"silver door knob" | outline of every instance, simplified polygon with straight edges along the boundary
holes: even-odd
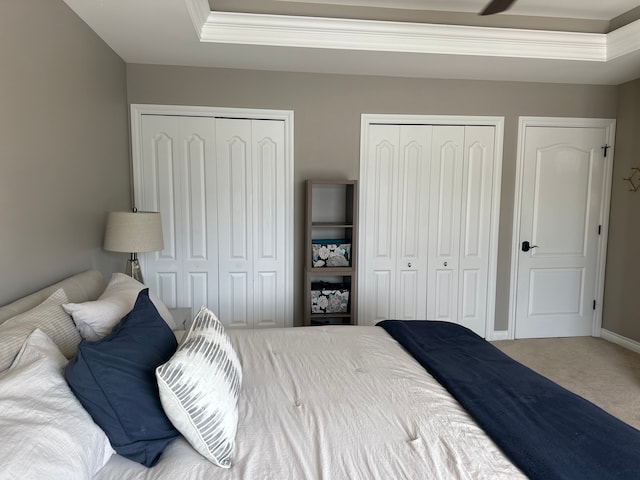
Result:
[[[408,265],[409,268],[413,265],[409,262]]]
[[[445,261],[444,264],[445,268],[448,264],[448,262]]]

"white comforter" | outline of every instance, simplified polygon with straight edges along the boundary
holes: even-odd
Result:
[[[115,455],[95,478],[103,480],[148,479],[275,479],[337,479],[390,480],[399,479],[512,479],[526,478],[501,452],[449,394],[380,327],[310,327],[251,331],[229,331],[242,364],[244,377],[239,407],[239,421],[234,466],[227,470],[215,466],[196,453],[182,437],[168,446],[158,464],[150,469]]]

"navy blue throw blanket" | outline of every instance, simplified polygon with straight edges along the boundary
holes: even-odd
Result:
[[[570,392],[512,359],[468,329],[453,323],[434,321],[407,321],[388,320],[378,323],[426,368],[468,412],[517,467],[532,479],[566,479],[571,480],[640,479],[640,431],[617,419],[583,398]]]

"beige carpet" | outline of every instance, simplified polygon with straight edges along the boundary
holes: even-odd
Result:
[[[573,392],[580,395],[636,428],[640,430],[640,354],[599,338],[587,337],[571,338],[531,339],[491,342],[498,348],[516,360]]]

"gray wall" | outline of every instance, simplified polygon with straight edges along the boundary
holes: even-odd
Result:
[[[616,118],[617,86],[587,86],[529,83],[415,79],[234,70],[128,64],[127,69],[128,97],[130,103],[166,104],[281,109],[295,111],[295,199],[296,319],[302,319],[302,258],[304,209],[303,180],[310,178],[359,178],[360,117],[362,113],[488,115],[505,116],[505,130],[496,312],[496,329],[507,329],[511,239],[518,115]]]
[[[640,246],[640,191],[630,192],[630,184],[622,179],[630,177],[632,167],[640,168],[640,79],[619,86],[619,90],[615,161],[613,175],[611,211],[607,260],[603,321],[603,327],[620,335],[640,342],[640,303],[638,299],[640,292],[640,254],[638,250]],[[637,186],[640,176],[635,176]]]
[[[107,211],[111,209],[130,209],[128,117],[126,99],[126,70],[124,62],[60,0],[3,0],[0,14],[0,235],[0,305],[70,274],[89,268],[98,268],[106,275],[123,267],[126,256],[103,253],[101,246]]]

